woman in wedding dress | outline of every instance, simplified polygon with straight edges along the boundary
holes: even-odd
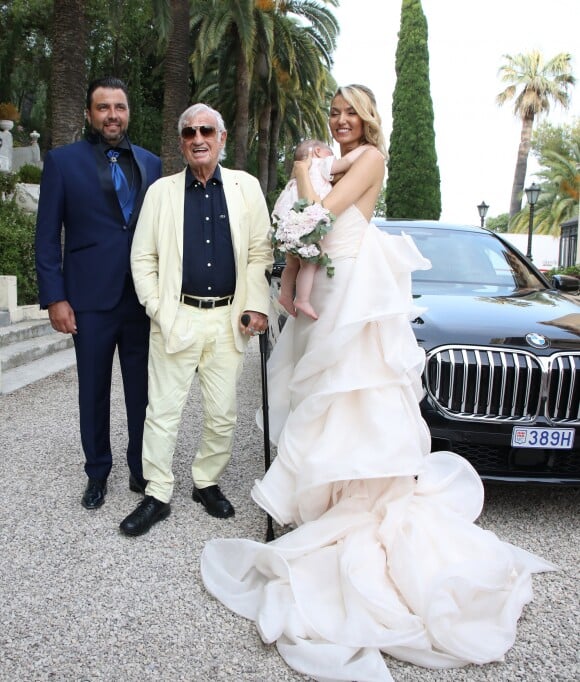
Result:
[[[483,485],[468,461],[450,452],[430,452],[430,436],[419,410],[424,355],[416,341],[409,322],[418,314],[412,303],[410,272],[430,267],[409,237],[385,235],[369,222],[382,185],[385,168],[385,145],[373,94],[362,85],[340,87],[332,101],[329,123],[342,155],[363,143],[374,147],[358,158],[322,202],[338,219],[323,240],[336,271],[332,279],[319,267],[311,300],[320,317],[316,321],[302,314],[289,318],[269,361],[270,431],[278,453],[265,477],[252,490],[253,499],[281,525],[293,528],[268,545],[245,539],[211,540],[202,552],[201,573],[207,589],[233,611],[254,621],[264,643],[274,643],[289,666],[319,681],[385,682],[391,679],[383,653],[425,667],[442,668],[499,661],[514,642],[518,617],[532,597],[531,573],[554,569],[544,560],[503,541],[474,524],[483,506]],[[294,172],[302,198],[320,202],[309,181],[308,160],[295,163]]]

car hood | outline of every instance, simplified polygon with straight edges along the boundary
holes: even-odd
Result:
[[[427,350],[444,344],[462,344],[518,347],[530,350],[534,347],[537,353],[552,353],[556,350],[580,351],[580,298],[563,294],[553,290],[531,292],[524,295],[501,295],[482,292],[443,293],[414,291],[414,304],[423,310],[413,322],[413,328],[419,343]],[[535,347],[525,338],[530,334],[542,335],[549,341],[540,348]]]

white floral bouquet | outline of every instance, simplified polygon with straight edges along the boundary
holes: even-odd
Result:
[[[272,216],[274,224],[271,237],[272,244],[276,250],[284,254],[289,253],[305,261],[326,267],[328,277],[334,276],[334,268],[328,255],[322,251],[320,243],[326,234],[331,230],[336,217],[319,203],[314,203],[304,199],[299,199],[285,217]]]

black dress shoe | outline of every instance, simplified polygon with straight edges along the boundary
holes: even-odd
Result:
[[[136,509],[121,522],[120,528],[123,533],[130,536],[138,536],[147,532],[155,523],[168,517],[171,511],[169,503],[165,503],[147,494]]]
[[[145,490],[147,482],[144,478],[140,477],[130,474],[129,481],[129,489],[133,492],[142,493],[140,494],[145,494]]]
[[[89,479],[81,501],[82,506],[87,509],[96,509],[103,505],[107,489],[107,483],[106,479]]]
[[[234,508],[221,491],[217,485],[215,485],[200,489],[194,486],[192,494],[192,499],[196,502],[201,503],[209,514],[218,518],[227,518],[233,516],[235,512]]]

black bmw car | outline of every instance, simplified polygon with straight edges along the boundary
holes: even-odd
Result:
[[[425,395],[420,407],[432,433],[432,450],[452,450],[469,460],[483,479],[507,482],[580,485],[580,279],[557,275],[550,282],[521,253],[500,236],[482,228],[450,225],[427,221],[391,221],[373,219],[380,229],[393,234],[404,232],[412,237],[423,255],[431,260],[432,269],[413,273],[413,296],[418,307],[427,310],[411,322],[418,342],[427,354],[423,379]],[[282,264],[277,264],[272,281],[273,314],[271,318],[271,335],[274,343],[287,315],[276,301]]]

